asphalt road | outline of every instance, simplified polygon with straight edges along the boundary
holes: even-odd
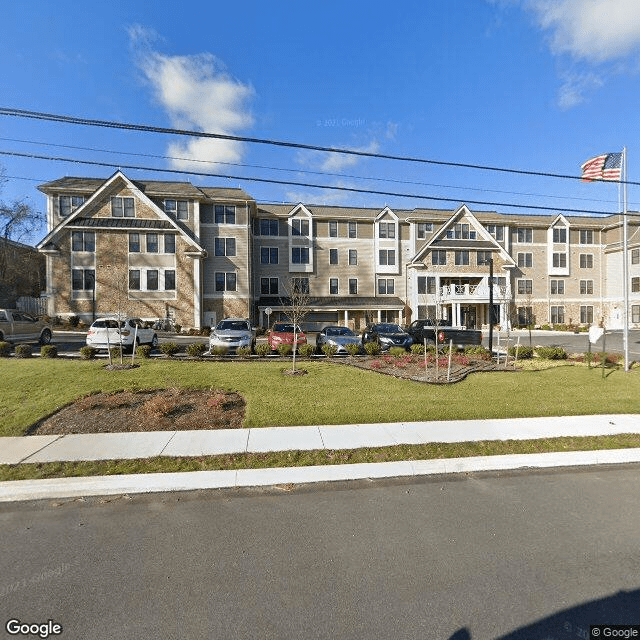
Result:
[[[349,639],[550,640],[588,638],[589,624],[640,624],[640,562],[637,550],[640,521],[640,475],[637,467],[435,478],[412,482],[376,481],[306,488],[285,487],[269,490],[207,492],[1,505],[0,606],[2,628],[11,617],[30,624],[52,620],[63,626],[63,638],[119,639]]]

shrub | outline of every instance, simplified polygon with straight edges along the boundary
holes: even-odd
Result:
[[[227,355],[228,351],[228,348],[224,346],[216,346],[211,349],[211,353],[216,356],[223,356]]]
[[[533,357],[534,351],[533,347],[521,345],[517,347],[515,346],[509,347],[508,352],[509,356],[516,357],[516,349],[518,359],[529,359]]]
[[[537,356],[543,359],[554,360],[559,360],[567,358],[567,354],[565,350],[559,347],[545,347],[541,346],[535,348],[535,352]]]
[[[80,348],[80,359],[87,360],[95,358],[97,351],[94,347],[88,346],[84,346]]]
[[[136,354],[139,358],[144,359],[149,359],[152,348],[151,345],[146,344],[144,345],[139,345],[136,350]]]
[[[77,316],[73,315],[68,318],[68,323],[71,327],[76,328],[80,322],[80,318]]]
[[[292,345],[288,344],[280,344],[277,348],[277,352],[278,352],[280,356],[286,356],[284,357],[291,355],[293,348],[292,350]]]
[[[402,347],[396,347],[391,347],[389,350],[389,354],[397,358],[404,356],[406,354],[406,350]]]
[[[570,325],[564,324],[565,323],[561,323],[559,324],[555,324],[553,325],[553,329],[557,331],[566,331],[570,329]]]
[[[261,343],[256,345],[255,350],[256,354],[261,357],[265,357],[270,351],[271,349],[268,343]]]
[[[345,348],[349,354],[352,357],[358,354],[361,350],[361,345],[356,343],[346,344]]]
[[[18,344],[15,348],[15,355],[20,358],[30,358],[32,355],[32,349],[31,345],[27,344]]]
[[[9,357],[11,349],[11,344],[8,342],[4,341],[0,341],[0,357]]]
[[[467,345],[464,349],[464,355],[475,355],[484,356],[489,354],[489,350],[480,345]]]
[[[382,365],[380,361],[379,360],[375,360],[370,363],[370,367],[373,369],[380,369]]]
[[[237,356],[245,358],[249,358],[251,354],[251,347],[238,347],[236,351]]]
[[[299,355],[303,357],[309,357],[313,354],[315,349],[313,345],[309,344],[304,344],[299,347],[298,350]]]
[[[209,336],[211,331],[211,327],[205,325],[200,328],[199,333],[202,336]]]
[[[412,354],[417,355],[424,355],[425,351],[425,348],[423,344],[419,344],[418,343],[411,345],[410,350]]]
[[[551,326],[548,324],[544,324],[539,328],[542,330],[551,330]]]
[[[42,345],[40,352],[41,357],[46,358],[53,358],[57,357],[58,353],[57,347],[54,345],[48,344],[50,345]]]
[[[380,345],[376,342],[369,342],[364,345],[365,350],[368,355],[373,356],[379,354],[381,350]]]
[[[177,323],[174,325],[175,331],[175,333],[180,334],[182,330],[182,325],[181,325]]]
[[[180,348],[176,343],[170,342],[159,344],[159,348],[162,353],[168,356],[172,356],[179,352]]]
[[[324,344],[322,347],[322,351],[325,355],[328,358],[332,358],[337,352],[337,346],[329,344]]]
[[[186,346],[186,350],[187,354],[192,357],[200,357],[208,349],[204,343],[197,342],[199,343],[192,343]]]

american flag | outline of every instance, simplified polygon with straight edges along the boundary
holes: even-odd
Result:
[[[622,153],[617,153],[603,154],[590,159],[581,166],[582,172],[582,180],[587,182],[596,180],[613,181],[620,181],[621,177],[622,161]]]

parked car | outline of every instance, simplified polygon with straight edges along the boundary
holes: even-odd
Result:
[[[463,347],[469,345],[482,345],[482,335],[481,331],[477,330],[444,326],[444,321],[437,321],[435,322],[431,319],[420,319],[413,322],[406,330],[416,343],[422,344],[426,338],[427,345],[434,345],[437,339],[438,343],[448,345],[451,341],[455,347]]]
[[[235,350],[241,347],[249,347],[254,351],[256,340],[256,328],[252,326],[250,320],[235,318],[230,318],[220,321],[210,333],[209,344],[210,351],[217,347],[223,347],[230,351]]]
[[[288,344],[293,346],[294,342],[294,325],[291,323],[281,322],[277,322],[272,327],[267,336],[267,341],[272,351],[277,351],[277,348],[282,344]],[[296,327],[297,339],[297,346],[299,346],[307,343],[307,339],[306,336],[299,327]]]
[[[89,328],[86,339],[86,345],[99,349],[106,349],[119,346],[122,342],[122,346],[132,350],[135,339],[136,345],[148,344],[156,348],[158,344],[158,339],[154,329],[148,327],[140,318],[123,317],[119,320],[116,315],[95,320]]]
[[[383,351],[395,346],[402,347],[408,350],[413,341],[410,335],[406,332],[397,324],[383,323],[370,324],[365,327],[362,336],[362,345],[371,342],[377,342]]]
[[[27,341],[36,340],[42,345],[50,344],[52,337],[52,328],[44,321],[24,312],[12,309],[0,309],[0,341]]]
[[[349,344],[357,344],[361,346],[361,342],[360,337],[347,327],[341,326],[327,326],[320,331],[316,339],[316,349],[318,353],[322,353],[322,347],[326,344],[337,347],[336,354],[348,354],[346,347]]]

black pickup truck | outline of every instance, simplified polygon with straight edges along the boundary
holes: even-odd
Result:
[[[427,345],[434,345],[437,339],[438,344],[448,345],[451,340],[454,346],[463,347],[469,345],[482,345],[482,334],[480,330],[456,328],[449,326],[445,326],[445,321],[440,321],[436,327],[431,319],[420,319],[412,322],[410,326],[406,328],[406,332],[410,334],[415,343],[422,344],[426,338]]]

